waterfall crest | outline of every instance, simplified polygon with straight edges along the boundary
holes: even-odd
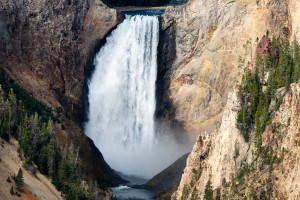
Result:
[[[88,97],[90,106],[88,116],[88,121],[85,127],[86,134],[91,138],[103,154],[106,161],[113,168],[124,173],[137,175],[150,176],[146,169],[153,167],[147,155],[151,153],[155,140],[154,116],[156,104],[155,97],[155,85],[157,73],[157,49],[159,38],[159,22],[157,16],[138,16],[127,16],[123,23],[118,26],[107,39],[105,46],[99,52],[94,60],[95,70],[88,85],[89,89]],[[138,173],[140,167],[143,172]]]

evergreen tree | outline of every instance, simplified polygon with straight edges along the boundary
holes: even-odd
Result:
[[[240,130],[245,140],[248,141],[250,131],[255,129],[254,141],[259,154],[261,152],[262,136],[266,126],[270,123],[270,105],[272,100],[276,101],[274,110],[276,111],[279,107],[283,98],[275,96],[279,87],[285,87],[286,91],[289,90],[290,84],[299,80],[300,72],[300,46],[295,38],[291,46],[288,41],[279,37],[273,37],[270,48],[269,50],[256,58],[255,68],[254,72],[246,71],[242,79],[241,87],[240,85],[238,95],[241,104],[241,108],[237,117],[237,126]]]
[[[293,65],[294,63],[293,68],[293,76],[292,78],[293,82],[297,82],[300,78],[300,47],[296,37],[295,36],[293,43],[293,58],[294,60]]]
[[[57,159],[56,161],[57,155],[57,147],[56,142],[53,137],[50,141],[49,145],[48,146],[48,175],[52,180],[56,177]]]
[[[18,191],[22,191],[22,188],[24,184],[23,172],[22,171],[20,167],[17,175],[15,178],[16,187]]]
[[[214,200],[213,195],[213,191],[211,179],[211,174],[205,188],[204,200]]]
[[[6,140],[10,134],[17,139],[20,145],[19,151],[26,160],[27,164],[36,164],[40,172],[50,177],[56,188],[66,195],[66,199],[95,199],[95,192],[97,189],[97,185],[91,186],[91,188],[82,185],[82,177],[80,171],[80,162],[78,154],[79,150],[74,148],[72,144],[68,148],[60,148],[66,150],[62,151],[59,148],[64,144],[58,143],[57,136],[54,132],[54,123],[49,117],[47,121],[45,116],[50,116],[46,108],[46,112],[38,109],[46,107],[41,104],[37,104],[37,106],[31,106],[38,101],[32,101],[33,98],[18,87],[14,87],[21,95],[21,99],[18,100],[12,88],[4,85],[5,90],[0,90],[0,136]],[[21,191],[24,183],[22,170],[19,169],[18,174],[13,176],[17,190]],[[5,76],[1,77],[2,72],[0,69],[0,82],[8,82]],[[20,197],[20,194],[11,188],[12,193]],[[39,117],[37,110],[44,115]],[[24,98],[27,98],[25,105],[23,102]]]

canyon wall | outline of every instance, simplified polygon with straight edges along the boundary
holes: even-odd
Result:
[[[101,187],[118,184],[122,180],[115,173],[106,163],[102,155],[91,140],[85,136],[80,127],[83,114],[83,87],[85,78],[90,69],[93,59],[94,54],[105,37],[118,23],[119,19],[116,10],[109,8],[99,0],[81,0],[77,1],[69,0],[64,1],[56,0],[52,1],[42,0],[5,0],[0,2],[0,67],[5,69],[12,79],[36,98],[54,109],[59,107],[63,107],[63,111],[56,126],[55,132],[63,138],[67,144],[73,143],[79,150],[79,154],[82,161],[82,173],[101,183]],[[71,120],[68,113],[74,114]],[[77,120],[77,125],[73,120]]]
[[[85,73],[91,69],[86,68],[92,63],[94,51],[99,48],[100,42],[118,23],[117,11],[109,8],[99,0],[78,1],[68,0],[64,1],[56,0],[52,1],[42,0],[6,0],[0,2],[0,67],[5,68],[18,83],[37,98],[50,106],[54,108],[62,106],[63,108],[72,113],[80,120],[82,120],[83,105],[82,98]]]
[[[212,132],[216,128],[220,127],[222,114],[227,101],[228,93],[239,82],[243,72],[243,68],[238,66],[244,66],[251,58],[256,46],[256,37],[260,38],[270,29],[270,35],[286,35],[286,37],[292,38],[292,34],[299,35],[299,24],[297,16],[299,16],[299,3],[294,0],[289,1],[273,0],[190,0],[186,5],[176,6],[168,6],[162,18],[162,22],[161,26],[162,30],[161,36],[158,86],[164,93],[159,94],[159,101],[158,112],[169,119],[174,120],[184,125],[186,129],[198,133],[202,131]]]
[[[300,97],[300,82],[291,85],[291,89],[285,96],[279,109],[275,114],[271,124],[266,129],[263,134],[263,147],[270,148],[271,156],[274,160],[273,164],[266,164],[268,161],[255,157],[255,151],[254,144],[245,142],[236,126],[236,120],[239,103],[236,97],[236,92],[230,93],[223,115],[222,126],[213,134],[204,133],[198,136],[197,141],[192,151],[187,160],[187,165],[176,193],[174,193],[173,198],[180,199],[191,199],[193,195],[203,199],[208,180],[211,180],[211,184],[215,195],[219,194],[224,199],[240,199],[246,196],[252,200],[252,190],[260,199],[267,195],[271,199],[299,199],[299,183],[300,173],[299,169],[300,143],[300,118],[299,113]]]
[[[299,199],[299,154],[299,82],[291,85],[291,89],[285,96],[280,108],[263,134],[263,146],[272,155],[267,155],[263,158],[257,158],[253,141],[247,144],[236,126],[237,113],[240,108],[237,96],[236,86],[240,81],[245,69],[254,57],[257,44],[257,37],[260,38],[269,30],[271,37],[280,35],[291,41],[294,37],[299,40],[299,22],[300,2],[293,0],[287,1],[271,0],[262,1],[238,0],[231,1],[221,0],[216,1],[190,0],[188,4],[176,7],[168,7],[162,19],[162,38],[166,41],[161,47],[165,49],[176,47],[161,62],[160,69],[164,74],[161,79],[169,80],[162,86],[169,92],[161,96],[162,108],[172,111],[163,114],[171,119],[183,123],[187,129],[200,134],[187,160],[187,164],[179,186],[171,199],[203,199],[208,181],[211,181],[214,197],[218,196],[222,199],[241,199],[246,196],[251,199],[255,197],[262,198],[267,196],[271,199]]]

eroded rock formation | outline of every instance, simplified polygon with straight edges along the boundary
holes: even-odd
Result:
[[[271,36],[281,36],[291,40],[299,37],[299,17],[300,5],[298,1],[291,0],[281,1],[277,0],[257,1],[216,1],[194,0],[185,5],[168,8],[162,19],[162,37],[166,42],[162,47],[166,49],[177,47],[161,61],[160,70],[165,73],[164,79],[169,80],[163,87],[169,92],[161,98],[165,109],[170,110],[172,115],[165,114],[171,119],[181,121],[189,129],[195,132],[208,131],[208,133],[201,133],[192,151],[187,160],[187,164],[178,189],[173,195],[172,199],[203,199],[207,182],[211,179],[214,195],[226,199],[241,199],[246,196],[252,200],[255,194],[258,198],[285,199],[299,199],[299,168],[298,164],[299,154],[299,110],[297,106],[299,102],[299,83],[291,85],[291,90],[287,93],[279,110],[272,117],[272,124],[267,127],[263,135],[263,146],[269,153],[262,158],[257,158],[254,142],[246,143],[236,125],[236,119],[239,108],[239,104],[236,94],[235,85],[239,83],[245,68],[254,60],[257,41],[269,30]],[[220,121],[220,126],[213,126],[215,121]]]
[[[223,111],[227,101],[228,93],[241,78],[243,71],[239,66],[251,59],[252,54],[255,50],[257,37],[261,38],[269,30],[271,35],[285,35],[291,39],[294,35],[299,36],[299,24],[297,16],[299,16],[299,2],[294,0],[262,0],[258,1],[248,0],[191,0],[185,5],[167,7],[165,14],[162,17],[162,21],[160,71],[161,75],[158,82],[160,87],[166,92],[160,95],[160,112],[171,119],[183,123],[187,130],[212,132],[215,128],[219,126]]]
[[[246,196],[252,200],[253,191],[258,198],[262,198],[268,196],[272,199],[299,199],[299,189],[300,170],[299,161],[300,151],[299,145],[300,139],[299,135],[300,131],[299,121],[300,122],[299,108],[300,98],[300,82],[291,85],[291,89],[286,95],[280,107],[272,121],[272,124],[267,127],[263,135],[263,147],[270,150],[271,157],[266,159],[273,159],[271,164],[266,160],[255,155],[254,142],[246,143],[236,126],[236,119],[238,108],[238,102],[236,98],[235,92],[230,94],[223,115],[222,126],[213,134],[200,134],[191,153],[188,158],[186,167],[177,191],[172,197],[178,199],[182,198],[186,199],[190,199],[195,191],[199,199],[203,199],[207,181],[211,179],[215,197],[218,193],[224,199],[238,199],[238,195]],[[249,170],[247,173],[241,170]],[[248,176],[246,180],[244,176]]]
[[[92,62],[94,51],[99,45],[100,40],[104,38],[109,31],[118,24],[117,14],[116,10],[109,8],[99,0],[77,1],[70,0],[66,1],[28,0],[23,1],[15,0],[5,0],[0,2],[0,66],[5,68],[20,85],[35,96],[38,99],[55,108],[61,106],[74,114],[77,118],[81,118],[82,110],[82,96],[86,67]]]

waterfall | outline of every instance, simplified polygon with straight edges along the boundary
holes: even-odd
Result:
[[[127,174],[131,174],[141,176],[153,175],[153,171],[149,154],[151,154],[155,140],[154,114],[156,106],[155,95],[155,85],[157,73],[157,49],[159,38],[159,22],[157,16],[126,16],[126,19],[111,34],[107,39],[105,46],[101,49],[94,60],[95,70],[88,85],[89,89],[88,100],[89,98],[89,105],[88,121],[85,126],[85,133],[93,140],[95,144],[103,154],[105,159],[110,166],[116,170]]]

